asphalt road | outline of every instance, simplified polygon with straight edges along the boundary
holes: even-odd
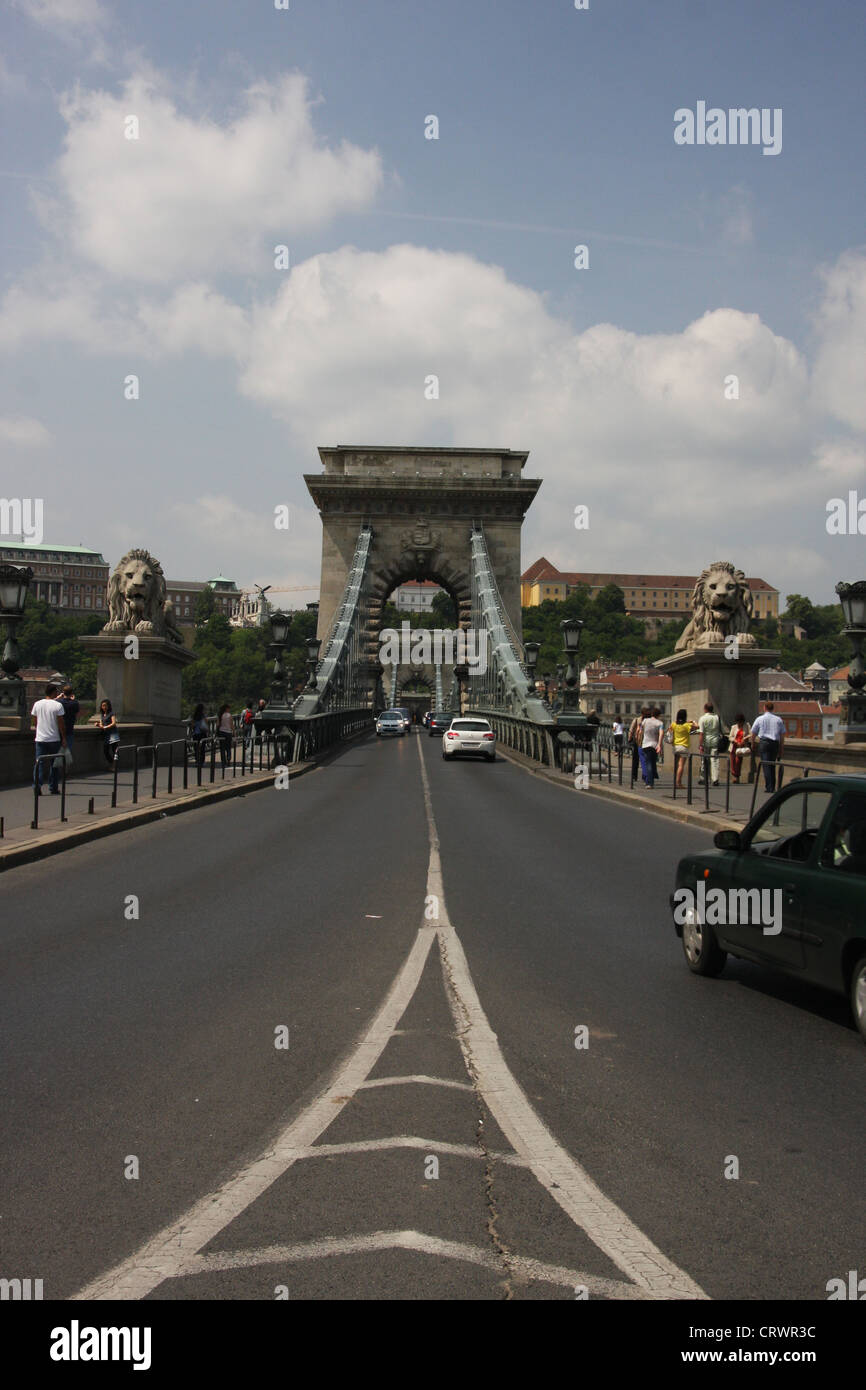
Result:
[[[443,764],[436,739],[357,742],[285,790],[262,791],[5,873],[0,941],[4,1094],[0,1198],[0,1274],[44,1279],[45,1298],[87,1294],[173,1298],[407,1298],[529,1299],[652,1296],[668,1278],[716,1298],[825,1299],[827,1281],[861,1265],[866,1229],[862,1207],[864,1050],[842,1000],[735,961],[718,980],[694,979],[685,968],[667,907],[677,857],[709,841],[703,832],[546,783],[507,762]],[[589,1047],[574,1047],[579,1026],[588,1027]],[[431,814],[441,848],[431,858]],[[288,1047],[275,1047],[278,1028],[288,1028]]]

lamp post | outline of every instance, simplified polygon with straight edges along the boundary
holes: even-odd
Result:
[[[306,689],[317,690],[317,678],[316,674],[319,660],[319,652],[321,645],[321,639],[311,635],[307,640],[307,651],[308,655],[307,660],[309,675]]]
[[[19,673],[20,655],[15,635],[16,626],[23,616],[28,587],[33,576],[33,568],[0,563],[0,616],[6,625],[6,638],[0,668],[3,674],[0,678],[0,716],[13,720],[24,730],[27,726],[27,718],[24,682]]]
[[[525,664],[528,681],[528,694],[535,694],[535,675],[538,657],[539,646],[538,642],[530,641],[524,643],[524,650]]]
[[[268,647],[268,654],[274,658],[270,699],[265,709],[256,715],[255,721],[260,733],[269,730],[274,730],[276,762],[284,765],[288,760],[289,743],[291,735],[289,721],[291,710],[291,702],[289,698],[287,673],[284,663],[284,655],[292,620],[291,615],[280,610],[268,614],[271,630],[271,642]]]
[[[584,623],[581,619],[569,618],[560,623],[563,639],[563,649],[567,662],[565,673],[565,686],[561,696],[561,709],[557,717],[558,724],[575,732],[586,731],[588,727],[587,717],[580,707],[579,672],[578,655]]]
[[[835,586],[845,618],[845,634],[852,643],[854,655],[849,667],[848,690],[839,698],[843,713],[839,728],[834,741],[841,743],[866,741],[866,667],[863,650],[866,639],[866,580],[853,583],[841,582]]]

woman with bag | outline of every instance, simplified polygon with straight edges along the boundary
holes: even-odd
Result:
[[[113,765],[118,755],[120,737],[116,718],[113,712],[111,702],[105,698],[101,703],[100,710],[97,720],[103,731],[104,739],[104,755],[109,765]]]

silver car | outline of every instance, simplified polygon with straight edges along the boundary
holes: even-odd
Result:
[[[488,720],[479,717],[463,716],[452,719],[449,729],[445,733],[442,740],[442,757],[447,759],[462,755],[480,756],[491,762],[496,759],[495,744],[496,736]]]
[[[376,722],[376,736],[405,736],[407,731],[405,721],[401,712],[397,710],[388,710],[380,714]]]

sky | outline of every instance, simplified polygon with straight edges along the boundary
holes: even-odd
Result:
[[[45,542],[94,546],[113,564],[131,545],[150,548],[171,578],[318,586],[322,527],[301,475],[320,471],[319,444],[476,446],[530,451],[524,475],[544,479],[523,527],[524,568],[542,554],[565,570],[693,574],[722,558],[781,589],[832,603],[835,583],[866,573],[866,263],[863,81],[866,33],[861,0],[729,0],[723,7],[686,0],[531,0],[233,0],[7,0],[2,6],[0,180],[0,492],[43,501]],[[853,493],[853,535],[828,533],[828,506]],[[738,143],[732,108],[765,113],[756,143]],[[275,508],[289,505],[289,530],[274,527]],[[575,529],[575,508],[588,507],[588,527]]]

